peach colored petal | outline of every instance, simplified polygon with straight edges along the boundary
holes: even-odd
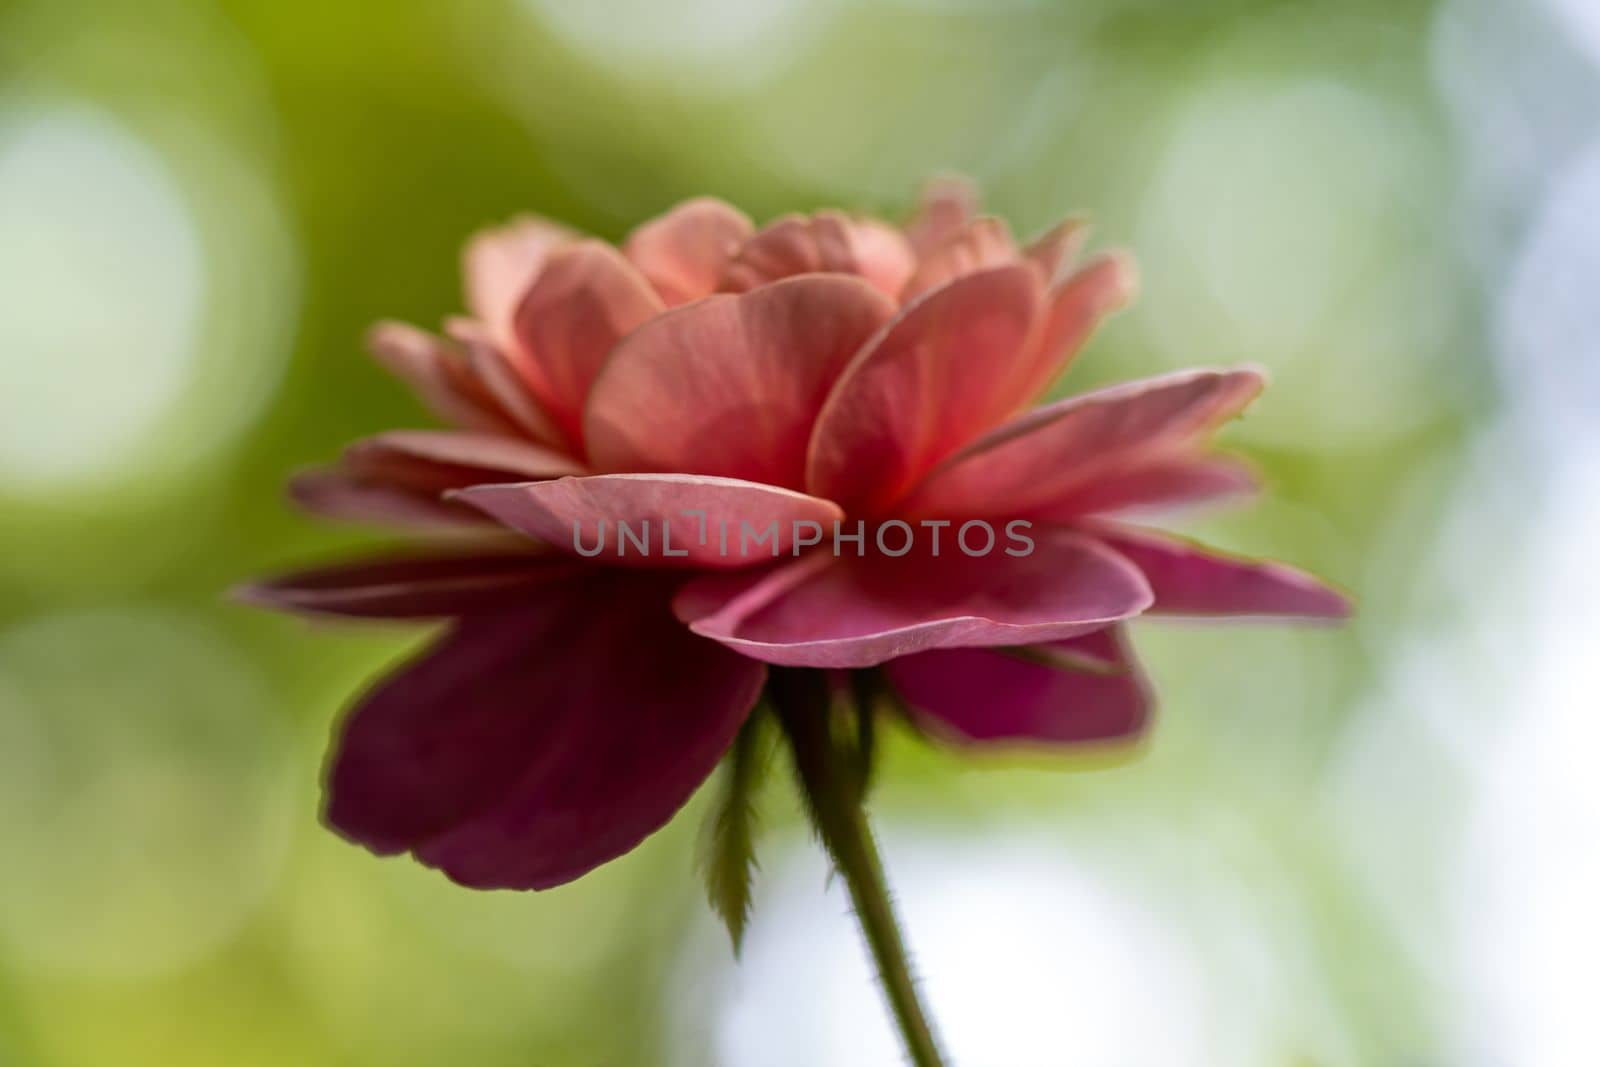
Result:
[[[1119,253],[1108,253],[1096,257],[1083,267],[1050,290],[1032,351],[1022,396],[1024,402],[1032,401],[1051,385],[1081,348],[1093,331],[1110,314],[1124,307],[1133,299],[1137,286],[1137,275],[1131,259]]]
[[[569,440],[581,448],[583,444],[582,413],[592,384],[617,341],[662,311],[663,305],[644,277],[613,248],[599,241],[582,241],[553,254],[515,313],[514,328],[518,346],[509,353],[532,391]]]
[[[619,344],[594,387],[585,424],[589,456],[597,469],[613,471],[672,471],[720,475],[801,489],[807,443],[817,413],[831,384],[859,348],[892,313],[892,304],[862,279],[840,275],[809,275],[780,281],[743,295],[719,294],[669,312],[644,325]]]
[[[499,343],[508,340],[513,312],[552,252],[577,236],[570,229],[543,218],[524,216],[504,225],[479,231],[468,240],[463,253],[463,272],[466,306]]]
[[[909,302],[958,278],[986,269],[1003,266],[1018,260],[1019,254],[1008,226],[1001,220],[991,217],[982,217],[971,221],[922,258],[900,294],[903,301]]]
[[[288,495],[296,505],[309,513],[332,520],[398,528],[429,534],[465,532],[495,528],[486,516],[462,505],[441,500],[436,490],[417,489],[362,477],[349,471],[335,468],[305,471],[292,478],[288,486]]]
[[[571,444],[530,390],[525,380],[498,345],[494,344],[480,325],[472,320],[453,319],[446,322],[446,331],[464,347],[468,367],[484,394],[492,400],[497,410],[516,432],[559,451],[571,452]]]
[[[1249,369],[1184,371],[1076,396],[1038,409],[1003,426],[941,463],[898,507],[906,515],[926,515],[1026,517],[1042,513],[1101,478],[1118,476],[1128,469],[1190,448],[1223,422],[1237,415],[1262,390],[1263,378],[1259,370]]]
[[[1153,459],[1101,477],[1065,495],[1034,515],[1045,520],[1067,520],[1094,514],[1162,513],[1198,504],[1207,504],[1248,496],[1260,488],[1260,475],[1252,464],[1233,456],[1187,454]]]
[[[728,261],[754,229],[747,216],[725,202],[708,196],[684,201],[665,214],[636,228],[624,244],[627,257],[652,284],[666,306],[676,306],[713,293]]]
[[[371,479],[388,480],[396,484],[443,489],[489,481],[505,481],[508,477],[529,478],[552,478],[583,473],[585,468],[564,454],[522,439],[503,436],[452,431],[403,430],[391,431],[355,442],[345,450],[344,461],[351,470]]]
[[[384,619],[438,619],[520,606],[541,585],[571,577],[582,564],[555,554],[486,552],[481,549],[469,552],[392,555],[328,565],[247,585],[234,593],[239,601],[298,614]]]
[[[999,552],[972,558],[948,546],[935,558],[925,538],[911,554],[894,558],[879,555],[835,557],[824,550],[770,570],[695,578],[679,592],[674,608],[693,630],[754,658],[782,665],[842,668],[868,667],[928,649],[1032,644],[1074,637],[1142,612],[1152,601],[1148,586],[1136,568],[1092,540],[1064,529],[1038,530],[1033,553],[1018,558]]]
[[[404,323],[386,321],[376,325],[367,333],[367,345],[376,360],[395,376],[407,384],[432,413],[448,423],[470,429],[489,432],[510,432],[511,424],[474,380],[462,354],[447,341]]]
[[[907,237],[918,256],[925,256],[962,228],[975,215],[979,201],[976,185],[968,179],[952,176],[944,176],[930,181],[925,185],[916,211],[905,227]]]
[[[859,274],[888,296],[896,296],[914,264],[909,245],[898,231],[876,220],[853,218],[837,211],[823,211],[814,216],[788,215],[773,222],[752,236],[729,263],[720,287],[730,292],[745,292],[776,280],[812,272]]]
[[[1055,226],[1030,243],[1024,250],[1024,256],[1040,268],[1047,286],[1053,286],[1058,283],[1064,270],[1071,265],[1081,251],[1089,235],[1089,229],[1085,220],[1073,217]]]
[[[809,451],[806,488],[814,494],[839,501],[849,510],[875,512],[910,490],[932,466],[1005,418],[1017,404],[1016,376],[1040,302],[1040,282],[1035,270],[1024,264],[1016,264],[961,277],[906,308],[871,341],[843,373],[820,413]]]

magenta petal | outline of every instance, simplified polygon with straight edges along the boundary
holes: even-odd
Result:
[[[341,834],[381,854],[408,850],[462,884],[482,888],[539,889],[561,884],[627,852],[670,819],[713,768],[748,714],[764,679],[762,666],[691,634],[665,609],[666,588],[637,576],[592,571],[584,578],[545,586],[537,599],[518,611],[466,618],[436,644],[369,693],[344,723],[328,776],[326,818]]]
[[[1260,372],[1249,368],[1228,371],[1212,370],[1185,371],[1083,394],[1035,410],[978,440],[937,467],[900,506],[902,513],[920,515],[943,514],[965,517],[1000,515],[1015,517],[1042,514],[1060,500],[1102,478],[1116,476],[1133,466],[1146,464],[1192,448],[1223,421],[1238,414],[1259,392],[1263,383]]]
[[[1097,521],[1084,529],[1131,562],[1144,574],[1156,596],[1151,612],[1169,615],[1196,616],[1283,617],[1310,619],[1343,619],[1351,613],[1348,598],[1307,573],[1283,564],[1229,556],[1193,542],[1141,528]]]
[[[961,277],[908,306],[872,340],[842,374],[818,417],[808,457],[806,489],[863,513],[876,512],[912,488],[929,468],[1008,416],[1019,401],[1017,373],[1026,358],[1028,337],[1038,311],[1041,287],[1037,271],[1020,263]]]
[[[815,274],[782,280],[741,295],[717,294],[659,316],[619,343],[593,389],[585,424],[590,458],[597,468],[612,471],[682,471],[802,488],[806,448],[816,416],[834,379],[892,312],[890,301],[859,277]]]
[[[267,608],[303,614],[371,618],[443,618],[507,608],[523,602],[542,584],[571,577],[580,564],[564,556],[550,554],[463,552],[453,554],[405,555],[371,558],[326,566],[248,585],[236,591],[237,599]]]
[[[798,524],[812,524],[798,532],[818,538],[844,515],[832,502],[773,486],[713,476],[662,474],[622,474],[503,485],[481,485],[453,494],[453,498],[473,505],[513,529],[567,551],[591,556],[598,561],[649,567],[737,568],[791,556]],[[634,541],[625,536],[618,524],[625,524]]]
[[[677,306],[710,294],[715,290],[727,264],[754,228],[746,215],[724,202],[707,196],[686,201],[663,215],[638,227],[626,240],[625,255],[651,283],[667,307]]]
[[[1150,591],[1136,568],[1091,540],[1064,529],[1035,530],[1036,549],[1026,557],[1011,557],[1000,551],[974,558],[957,551],[946,529],[940,556],[931,556],[929,539],[920,540],[921,550],[896,559],[880,555],[834,557],[824,551],[763,572],[710,576],[690,582],[679,594],[674,607],[695,631],[759,660],[782,665],[846,668],[870,666],[933,648],[1030,644],[1074,637],[1139,613],[1150,603]]]
[[[1018,649],[944,649],[896,659],[883,666],[886,676],[916,717],[929,731],[959,743],[1081,744],[1132,740],[1143,732],[1151,705],[1151,691],[1119,625],[1064,641]]]

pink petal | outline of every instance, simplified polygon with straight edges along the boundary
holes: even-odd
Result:
[[[465,349],[469,368],[481,387],[513,430],[562,452],[569,452],[571,446],[560,429],[529,389],[527,383],[498,345],[491,342],[479,324],[470,320],[454,319],[446,322],[446,329]]]
[[[1040,284],[1036,271],[1022,263],[964,276],[909,306],[868,344],[843,373],[818,416],[807,465],[807,490],[838,501],[854,512],[875,512],[911,489],[932,466],[1005,418],[1018,403],[1016,375],[1039,304]]]
[[[1036,515],[1040,519],[1065,520],[1095,514],[1160,513],[1183,507],[1250,495],[1259,489],[1259,475],[1252,465],[1235,457],[1215,455],[1179,455],[1155,459],[1099,478],[1061,497]]]
[[[1065,280],[1056,284],[1050,291],[1031,355],[1022,394],[1024,401],[1031,401],[1048,388],[1075,356],[1097,326],[1109,315],[1127,305],[1133,298],[1137,285],[1137,275],[1131,259],[1115,252],[1097,257]]]
[[[566,455],[522,439],[496,435],[449,431],[402,430],[383,433],[354,443],[346,451],[344,459],[347,468],[368,479],[436,491],[486,482],[501,482],[513,478],[555,478],[584,472],[582,467]]]
[[[1064,641],[1018,649],[946,649],[899,658],[884,665],[885,675],[925,728],[959,743],[1022,743],[1077,744],[1129,741],[1144,732],[1152,699],[1149,687],[1119,625]],[[1078,660],[1098,661],[1104,665],[1084,670]]]
[[[704,197],[685,201],[664,215],[638,227],[626,240],[625,255],[653,285],[666,306],[676,306],[713,293],[729,260],[754,228],[745,214],[715,198]]]
[[[582,412],[596,375],[618,341],[664,308],[647,281],[614,249],[599,241],[582,241],[552,255],[541,274],[515,311],[514,328],[518,346],[511,354],[533,393],[570,441],[582,445]]]
[[[1018,261],[1019,253],[1008,228],[1002,220],[986,217],[971,221],[923,258],[901,292],[901,300],[909,302],[958,278],[986,269],[1003,266]]]
[[[1310,575],[1283,564],[1229,556],[1196,543],[1141,528],[1099,521],[1084,529],[1142,570],[1156,596],[1152,611],[1170,615],[1207,616],[1286,617],[1310,619],[1343,619],[1352,611],[1348,598]]]
[[[640,575],[594,572],[541,588],[539,596],[517,611],[470,617],[364,697],[342,726],[327,781],[327,820],[339,833],[383,855],[407,850],[462,884],[482,888],[542,889],[563,883],[629,851],[670,819],[711,771],[746,718],[764,680],[763,667],[686,631],[665,608],[668,587]]]
[[[1137,570],[1090,540],[1065,529],[1035,530],[1036,550],[1024,557],[1012,557],[999,550],[976,558],[962,554],[950,541],[953,532],[945,529],[941,555],[934,557],[926,537],[912,554],[896,558],[880,555],[834,557],[825,547],[797,561],[760,572],[707,576],[688,583],[675,601],[676,610],[696,631],[753,658],[784,665],[843,668],[866,667],[929,649],[1042,643],[1080,635],[1142,612],[1151,596]]]
[[[803,537],[830,530],[844,514],[831,502],[773,486],[712,476],[623,474],[505,485],[479,485],[453,496],[476,507],[513,529],[562,549],[604,561],[636,566],[737,568],[792,555],[798,524],[814,524],[799,530]],[[636,540],[626,540],[618,525],[623,522]],[[771,539],[757,541],[773,529]]]
[[[580,564],[561,555],[473,551],[469,553],[377,557],[327,566],[248,585],[236,591],[237,599],[272,609],[305,614],[373,618],[444,618],[518,606],[540,585],[571,577]]]
[[[837,211],[823,211],[810,218],[794,214],[776,220],[748,239],[727,267],[720,287],[730,292],[744,292],[787,277],[816,271],[862,275],[884,295],[896,296],[913,267],[913,257],[908,243],[898,231],[876,220],[852,218]]]
[[[1076,258],[1088,236],[1088,226],[1084,220],[1073,218],[1060,223],[1028,245],[1024,252],[1024,257],[1039,267],[1047,285],[1054,286],[1060,279],[1061,272]]]
[[[440,533],[474,531],[494,527],[481,513],[459,504],[441,500],[437,492],[372,480],[345,470],[318,469],[301,473],[291,480],[287,491],[294,503],[309,513],[334,520],[403,528],[420,532]]]
[[[1059,501],[1105,477],[1119,476],[1127,469],[1189,450],[1222,422],[1238,414],[1260,391],[1264,379],[1256,369],[1186,371],[1129,383],[1073,397],[1036,410],[996,430],[944,462],[899,506],[902,513],[916,515],[945,514],[964,517],[995,515],[1015,517],[1044,513]]]
[[[534,217],[521,217],[506,225],[483,230],[469,239],[463,254],[463,271],[466,305],[475,317],[483,322],[496,342],[509,341],[512,314],[552,252],[576,236],[570,229],[545,219]]]
[[[932,180],[924,188],[918,209],[905,228],[908,239],[919,256],[925,256],[962,228],[976,213],[979,198],[976,186],[965,178],[947,176]]]
[[[725,476],[801,488],[805,451],[816,415],[831,384],[862,344],[892,313],[892,304],[862,279],[836,275],[811,275],[783,280],[743,295],[719,294],[672,311],[646,324],[618,345],[593,391],[586,420],[589,456],[597,468],[615,471],[678,471]]]
[[[383,322],[372,328],[367,335],[368,348],[381,365],[408,385],[431,412],[448,423],[484,432],[508,432],[511,426],[482,389],[476,386],[461,354],[442,339],[403,323]]]

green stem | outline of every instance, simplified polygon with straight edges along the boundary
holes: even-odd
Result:
[[[769,692],[788,741],[815,828],[846,885],[867,944],[875,962],[886,997],[913,1067],[943,1067],[944,1061],[917,992],[903,938],[892,907],[881,862],[862,804],[862,779],[858,764],[841,752],[832,730],[830,698],[824,678],[818,671],[774,669]],[[857,714],[870,714],[870,708],[857,708]]]

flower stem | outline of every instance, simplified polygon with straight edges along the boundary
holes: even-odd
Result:
[[[789,744],[811,818],[821,840],[848,889],[862,932],[875,962],[886,997],[913,1067],[943,1067],[944,1061],[917,992],[903,939],[890,901],[881,860],[862,806],[864,777],[860,763],[834,737],[829,688],[818,670],[773,670],[769,693]],[[858,715],[871,714],[870,708],[856,708]]]

